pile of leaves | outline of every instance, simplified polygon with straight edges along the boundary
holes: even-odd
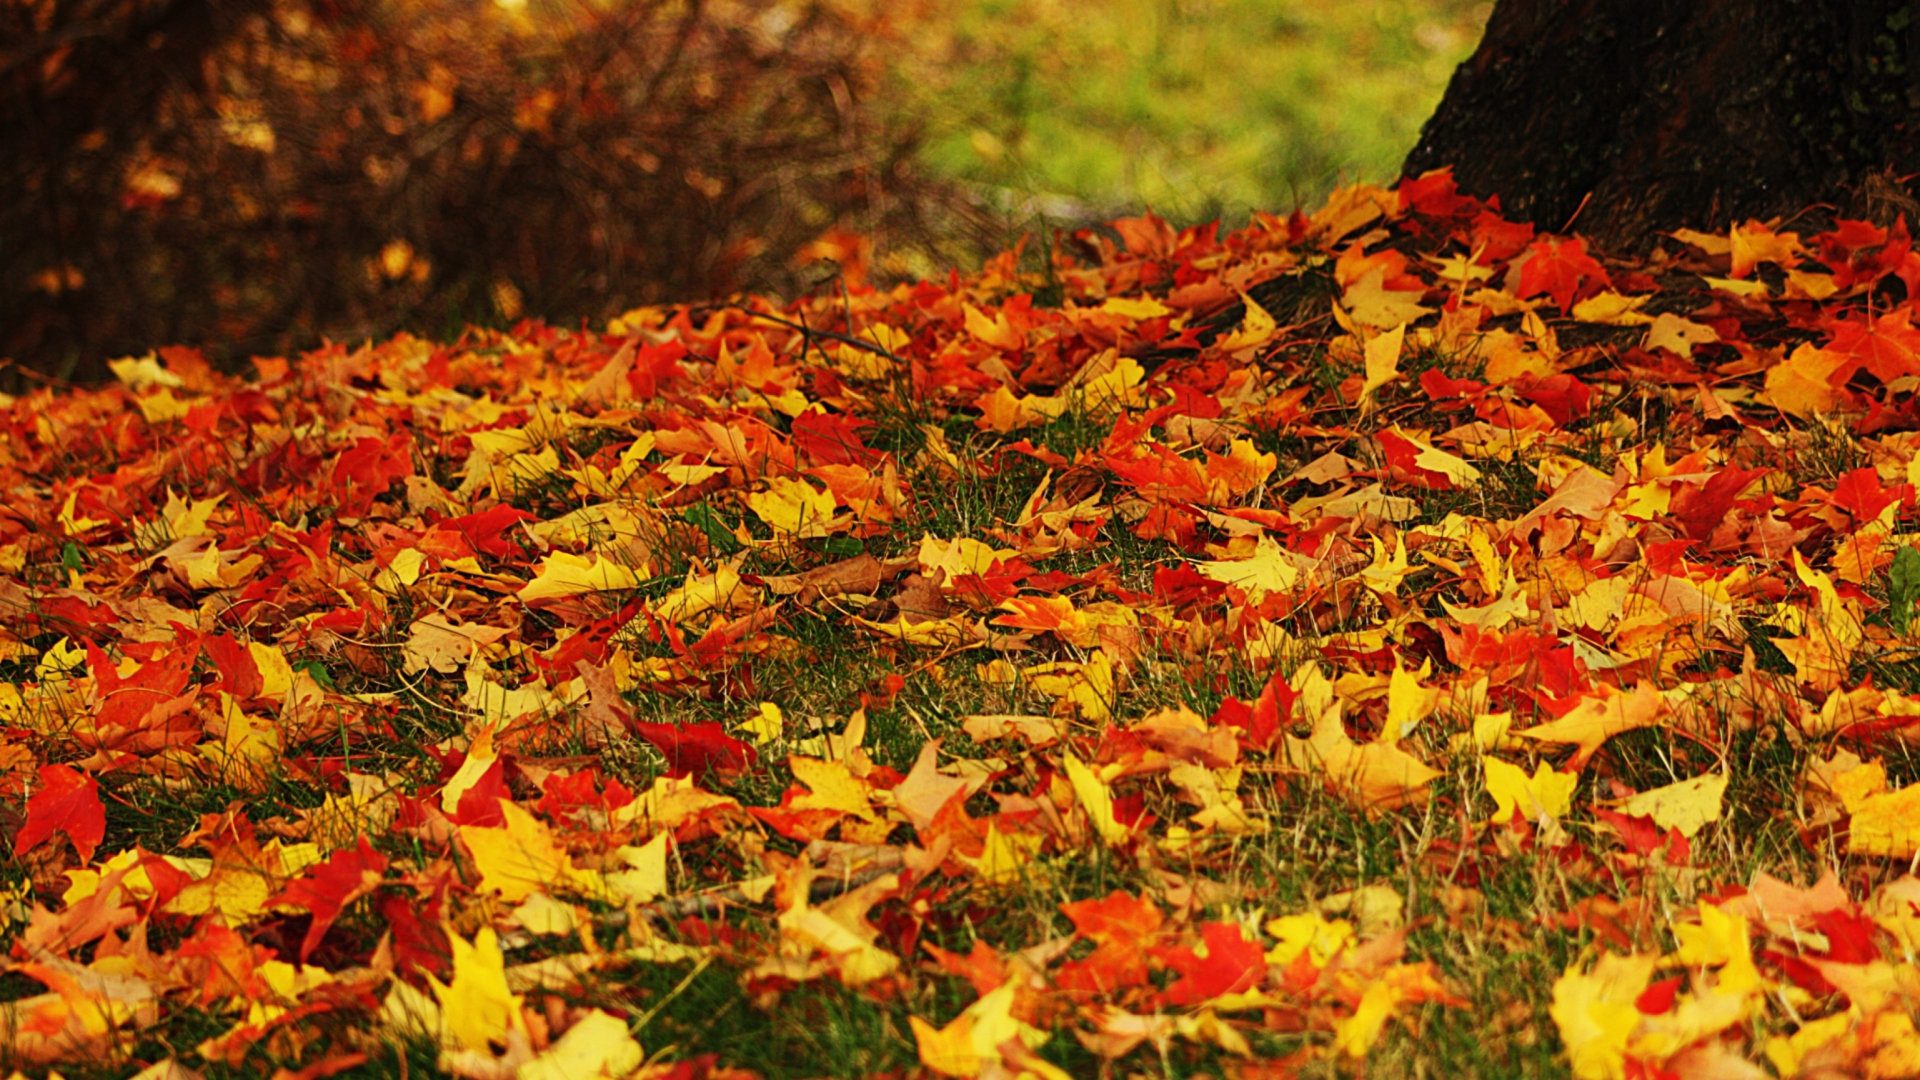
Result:
[[[977,274],[880,290],[853,280],[793,304],[639,308],[590,333],[542,326],[323,349],[227,379],[185,348],[115,362],[116,385],[7,400],[0,458],[0,777],[11,849],[0,1051],[21,1067],[145,1074],[537,1077],[1297,1075],[1892,1076],[1915,1072],[1920,794],[1916,776],[1920,329],[1910,325],[1920,266],[1904,222],[1679,233],[1633,264],[1506,220],[1440,173],[1227,233],[1135,217],[1072,238],[1039,262],[1010,251]]]

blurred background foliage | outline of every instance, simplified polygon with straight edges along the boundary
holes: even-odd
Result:
[[[183,341],[224,362],[405,330],[444,335],[533,315],[567,325],[651,302],[820,287],[838,268],[895,280],[970,264],[1030,230],[1082,226],[1147,203],[1179,223],[1313,202],[1338,180],[1391,178],[1456,63],[1473,49],[1489,6],[1449,0],[84,0],[13,0],[0,7],[0,352],[0,381],[18,387],[31,371],[74,380],[99,377],[104,359]]]

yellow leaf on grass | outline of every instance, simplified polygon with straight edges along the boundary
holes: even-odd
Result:
[[[1245,313],[1239,326],[1231,333],[1223,336],[1215,342],[1215,348],[1222,352],[1231,352],[1266,345],[1277,333],[1278,325],[1271,315],[1245,292],[1240,293],[1245,306]]]
[[[498,891],[508,903],[518,903],[536,891],[550,891],[556,885],[571,885],[580,875],[572,867],[565,849],[556,841],[547,825],[509,799],[500,799],[500,806],[507,823],[504,827],[461,825],[457,831],[480,875],[480,888]]]
[[[622,845],[614,852],[629,869],[604,872],[603,877],[610,891],[623,900],[633,903],[646,903],[668,892],[667,850],[670,834],[662,830],[643,846]]]
[[[1362,392],[1363,397],[1369,396],[1377,389],[1388,384],[1398,377],[1398,362],[1401,355],[1405,334],[1405,325],[1401,324],[1373,338],[1366,343],[1363,350],[1365,371]]]
[[[1420,469],[1445,475],[1455,487],[1465,489],[1475,485],[1482,475],[1481,471],[1456,455],[1439,449],[1429,444],[1422,444],[1412,463]]]
[[[590,592],[635,589],[640,583],[640,578],[634,569],[598,555],[591,557],[556,551],[548,555],[534,578],[521,588],[517,595],[522,604],[568,597]]]
[[[1684,837],[1692,838],[1706,823],[1720,819],[1728,776],[1724,773],[1710,773],[1635,795],[1619,803],[1619,811],[1630,816],[1648,816],[1662,831],[1676,827]]]
[[[767,491],[747,494],[745,498],[750,508],[773,532],[776,537],[811,538],[829,535],[836,503],[832,491],[816,491],[811,484],[797,478],[779,477],[769,481]]]
[[[1113,801],[1111,791],[1088,766],[1069,752],[1064,756],[1063,765],[1073,790],[1102,841],[1109,845],[1121,844],[1130,836],[1131,830],[1117,821],[1113,812]]]
[[[1265,928],[1268,935],[1276,939],[1276,945],[1265,954],[1269,964],[1284,966],[1291,964],[1303,952],[1315,968],[1324,968],[1333,958],[1349,948],[1355,942],[1355,929],[1352,923],[1345,919],[1328,920],[1317,912],[1310,911],[1294,915],[1277,917],[1267,921]]]
[[[870,821],[875,819],[875,812],[870,802],[871,787],[854,776],[846,763],[839,761],[829,761],[795,755],[789,758],[789,765],[796,779],[810,789],[810,793],[794,798],[792,809],[819,809],[838,810]]]
[[[509,991],[505,970],[505,960],[492,927],[482,927],[470,943],[452,932],[447,935],[453,949],[451,983],[443,984],[430,974],[426,977],[439,1003],[444,1029],[460,1049],[486,1053],[490,1042],[505,1042],[509,1031],[525,1032],[520,998]]]
[[[1651,683],[1642,681],[1629,693],[1603,685],[1559,719],[1513,733],[1536,741],[1577,745],[1578,751],[1568,765],[1571,771],[1578,772],[1607,739],[1626,731],[1651,726],[1663,711],[1663,698]]]
[[[1016,982],[1008,981],[979,998],[945,1027],[937,1028],[916,1016],[908,1017],[922,1065],[929,1070],[944,1076],[972,1078],[1001,1061],[1000,1046],[1017,1038],[1031,1050],[1036,1050],[1048,1040],[1047,1034],[1014,1018],[1011,1012],[1017,989]]]
[[[1404,737],[1422,720],[1432,713],[1437,706],[1441,695],[1441,688],[1422,686],[1421,680],[1431,675],[1431,660],[1424,661],[1417,672],[1404,669],[1396,656],[1394,669],[1389,680],[1387,716],[1380,734],[1380,741],[1391,744]]]
[[[515,1080],[594,1080],[601,1077],[623,1077],[637,1069],[645,1058],[641,1047],[628,1031],[627,1021],[594,1009],[580,1019],[535,1059],[519,1066]]]
[[[755,597],[732,565],[721,564],[710,574],[698,575],[690,571],[684,584],[652,605],[653,613],[661,619],[672,622],[684,622],[712,610],[726,610]]]
[[[1635,1002],[1647,987],[1658,958],[1646,955],[1619,956],[1610,952],[1602,955],[1589,972],[1581,972],[1578,960],[1554,984],[1550,1012],[1567,1050],[1574,1075],[1582,1080],[1620,1080],[1624,1075],[1627,1043],[1643,1017]]]
[[[1283,548],[1271,537],[1263,533],[1256,539],[1254,552],[1249,558],[1204,562],[1196,565],[1200,573],[1213,580],[1245,590],[1249,604],[1257,604],[1269,594],[1291,591],[1298,583],[1300,573]]]
[[[742,723],[742,728],[752,736],[756,745],[764,745],[780,737],[785,729],[783,713],[779,706],[771,702],[762,702],[754,714]]]
[[[441,809],[450,816],[455,815],[463,796],[476,785],[498,758],[493,742],[493,725],[484,725],[476,734],[461,765],[443,787],[441,794]]]
[[[1920,852],[1920,784],[1914,784],[1892,792],[1868,796],[1854,809],[1849,830],[1848,853],[1887,857],[1905,860]]]
[[[1378,742],[1357,745],[1346,733],[1342,723],[1340,702],[1332,701],[1320,711],[1309,739],[1285,737],[1285,753],[1292,766],[1324,775],[1329,787],[1360,809],[1372,812],[1399,808],[1428,798],[1427,785],[1441,774],[1395,745]]]
[[[1558,773],[1545,762],[1539,764],[1532,778],[1520,767],[1491,756],[1482,756],[1487,794],[1495,800],[1497,809],[1491,820],[1495,824],[1506,824],[1519,811],[1530,821],[1538,822],[1543,818],[1559,819],[1568,813],[1578,781],[1577,773]]]

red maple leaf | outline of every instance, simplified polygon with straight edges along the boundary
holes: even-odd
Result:
[[[1568,312],[1578,299],[1597,293],[1611,284],[1606,269],[1586,252],[1585,241],[1580,238],[1564,239],[1543,236],[1528,247],[1532,255],[1522,266],[1516,297],[1525,299],[1544,293],[1549,294],[1562,312]]]
[[[15,838],[14,850],[16,857],[50,838],[55,831],[65,832],[84,865],[90,861],[105,832],[104,808],[99,798],[97,780],[66,765],[43,765],[38,771],[41,788],[28,798],[26,821]]]
[[[370,893],[380,885],[387,866],[386,858],[372,849],[363,835],[355,848],[335,850],[326,861],[311,868],[307,874],[288,883],[268,905],[287,904],[304,908],[313,914],[300,950],[300,961],[305,962],[347,905]]]
[[[668,774],[673,777],[703,776],[710,772],[726,777],[735,776],[752,768],[757,761],[757,755],[751,746],[728,735],[719,723],[710,721],[685,725],[661,724],[632,720],[630,724],[634,732],[661,751],[667,760]]]
[[[1203,1003],[1224,995],[1246,991],[1258,985],[1266,976],[1267,964],[1264,951],[1258,942],[1247,940],[1238,923],[1211,921],[1201,927],[1202,942],[1206,952],[1205,957],[1186,945],[1153,949],[1152,953],[1184,977],[1158,995],[1158,1003],[1166,1005],[1190,1005]]]

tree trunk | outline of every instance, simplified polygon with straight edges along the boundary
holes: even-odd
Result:
[[[1842,214],[1887,220],[1919,210],[1907,185],[1920,170],[1920,0],[1498,0],[1477,53],[1461,65],[1403,168],[1408,176],[1450,164],[1463,190],[1483,198],[1497,193],[1507,214],[1549,230],[1582,232],[1618,248],[1646,248],[1664,231],[1683,226],[1710,230],[1741,220],[1789,215],[1821,203]]]

